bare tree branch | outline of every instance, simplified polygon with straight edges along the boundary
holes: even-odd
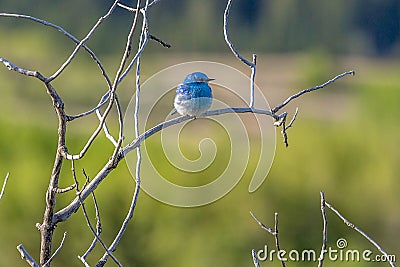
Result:
[[[22,244],[21,244],[17,246],[17,250],[20,252],[21,258],[25,260],[31,267],[40,267],[30,254],[26,251]]]
[[[86,266],[84,267],[90,267],[89,263],[87,263],[84,257],[78,256],[78,258],[83,264],[84,265]]]
[[[78,44],[74,50],[69,57],[62,65],[53,75],[48,78],[48,82],[50,82],[60,75],[71,62],[79,51],[81,47],[83,47],[86,42],[90,39],[92,35],[104,20],[105,20],[112,14],[116,7],[119,0],[115,0],[113,4],[105,15],[99,18],[99,19],[89,32]]]
[[[251,215],[254,219],[260,226],[262,229],[268,232],[272,235],[275,235],[275,233],[273,229],[268,227],[261,222],[251,211],[250,213]]]
[[[82,261],[81,262],[86,266],[84,267],[90,267],[90,265],[88,264],[83,256],[81,257],[82,256],[78,256],[78,259]]]
[[[62,240],[59,247],[56,250],[53,254],[48,260],[45,264],[42,265],[42,267],[46,267],[50,266],[50,264],[54,257],[56,256],[63,246],[67,233],[68,232],[64,232]]]
[[[0,57],[0,62],[2,62],[10,71],[14,71],[24,75],[35,77],[44,82],[46,81],[46,79],[42,74],[37,71],[33,71],[24,69],[17,66],[8,61],[7,59]]]
[[[60,194],[60,193],[64,193],[68,192],[72,190],[76,187],[76,184],[74,184],[66,188],[58,188],[57,187],[56,192]]]
[[[325,201],[324,194],[323,192],[320,192],[321,204],[321,210],[323,222],[323,230],[322,235],[323,237],[321,251],[320,255],[318,259],[318,267],[322,267],[324,259],[324,256],[327,251],[327,242],[328,226],[328,222],[326,214],[326,205]]]
[[[255,84],[256,66],[256,54],[253,54],[252,62],[249,61],[240,55],[240,54],[236,49],[230,39],[228,35],[228,19],[231,6],[232,2],[232,0],[228,0],[225,11],[224,12],[224,22],[223,27],[224,37],[227,44],[234,55],[245,64],[249,66],[251,69],[250,90],[250,102],[249,106],[250,108],[254,108],[254,88]]]
[[[58,120],[58,135],[57,150],[51,175],[48,188],[46,194],[46,205],[42,223],[40,227],[41,237],[41,243],[40,264],[42,265],[47,262],[51,255],[51,251],[54,228],[53,219],[57,193],[59,178],[63,161],[62,151],[65,150],[66,128],[66,115],[64,111],[64,104],[62,100],[50,83],[46,83],[47,91],[51,98]]]
[[[279,213],[275,212],[275,224],[274,233],[276,234],[274,234],[276,246],[277,251],[281,251],[279,239],[278,222],[278,214]],[[284,259],[281,259],[282,266],[285,267],[286,267],[286,265]]]
[[[355,71],[351,70],[338,75],[324,83],[320,85],[306,89],[303,90],[293,95],[288,98],[281,104],[277,106],[271,110],[274,114],[291,102],[292,100],[301,96],[304,94],[318,90],[323,88],[341,78],[347,75],[355,75]]]
[[[231,6],[232,2],[232,0],[228,0],[224,13],[224,22],[223,26],[224,32],[224,37],[226,42],[234,55],[245,64],[252,68],[255,67],[255,63],[253,63],[249,61],[240,55],[240,54],[236,49],[233,44],[230,40],[228,34],[228,19]],[[253,61],[255,61],[254,58]]]
[[[155,36],[151,34],[149,34],[149,37],[150,39],[155,41],[161,44],[162,46],[167,48],[171,48],[171,45],[168,43]]]
[[[274,218],[275,220],[274,229],[270,228],[266,226],[251,212],[250,213],[252,217],[253,217],[263,230],[267,231],[269,233],[274,236],[275,240],[275,244],[278,255],[281,250],[280,245],[279,239],[278,222],[278,213],[275,213],[275,217]],[[281,261],[283,267],[286,267],[285,261],[278,256],[278,257]],[[253,257],[253,262],[254,260],[254,255]]]
[[[118,85],[126,76],[129,72],[131,68],[142,53],[147,44],[148,40],[148,28],[147,15],[142,11],[144,19],[143,22],[145,34],[145,38],[140,48],[123,74],[121,74],[125,64],[130,52],[133,35],[136,25],[138,13],[136,13],[131,27],[131,30],[128,36],[125,51],[123,56],[121,60],[120,66],[116,74],[112,87],[109,98],[109,103],[104,112],[102,116],[99,120],[99,124],[97,128],[93,133],[79,154],[73,155],[65,153],[65,157],[70,160],[73,159],[75,160],[80,159],[84,156],[93,142],[100,132],[102,128],[114,102],[117,98],[116,90]],[[114,154],[113,159],[117,155],[118,147],[117,147]],[[119,117],[122,118],[122,112],[119,112]],[[116,144],[120,143],[122,143],[122,139]],[[120,130],[120,138],[122,134]],[[119,127],[122,127],[121,123]]]
[[[1,200],[4,194],[6,185],[8,181],[9,175],[10,174],[9,171],[6,175],[5,179],[4,180],[0,194],[0,200]]]
[[[287,131],[293,124],[297,117],[298,112],[298,108],[297,107],[295,113],[293,116],[291,120],[288,125],[286,125],[287,113],[287,112],[282,113],[279,117],[281,118],[276,122],[273,124],[279,127],[279,126],[283,126],[282,127],[281,133],[283,137],[283,141],[287,147],[289,146],[288,139]]]
[[[392,260],[391,262],[391,258],[385,250],[375,241],[364,232],[355,225],[349,221],[338,211],[330,204],[327,202],[325,202],[326,206],[331,210],[349,227],[353,229],[360,234],[365,238],[381,252],[386,258],[389,263],[392,267],[396,267],[395,263]]]
[[[100,237],[97,232],[92,225],[83,201],[80,196],[81,191],[79,191],[79,183],[77,179],[75,170],[74,165],[74,160],[72,160],[71,163],[71,167],[72,175],[76,185],[76,193],[79,199],[87,224],[89,228],[92,232],[98,242],[102,245],[105,250],[107,255],[111,256],[111,257],[117,265],[121,267],[122,265],[118,260],[112,253],[104,242]],[[86,186],[88,181],[86,181],[85,187]],[[87,179],[88,180],[88,176],[85,175]]]
[[[107,138],[108,139],[109,139],[114,146],[117,147],[117,142],[114,138],[110,133],[108,129],[107,123],[105,121],[103,125],[103,130]],[[100,122],[102,119],[102,115],[100,111],[98,110],[100,109],[96,109],[96,114]]]
[[[102,232],[102,227],[101,222],[99,209],[97,201],[94,192],[92,192],[92,196],[94,204],[95,209],[96,225],[96,232],[97,236],[100,236]],[[91,244],[87,250],[82,257],[77,257],[82,260],[85,264],[84,259],[89,255],[96,245],[97,244],[97,240],[96,236],[95,236]],[[83,173],[89,183],[89,178],[83,168]]]
[[[74,42],[78,44],[81,42],[78,39],[63,28],[59,26],[44,20],[36,18],[31,16],[19,14],[5,13],[0,13],[0,16],[7,17],[12,17],[31,20],[53,28],[57,30],[62,33]],[[82,46],[89,54],[99,67],[101,71],[103,76],[106,80],[110,88],[111,86],[111,82],[103,65],[94,52],[87,47],[85,43]]]
[[[75,115],[69,115],[68,117],[68,121],[73,121],[71,120],[77,119],[82,117],[87,116],[95,112],[99,109],[106,104],[109,98],[109,91],[103,95],[99,102],[97,106],[85,112]]]
[[[119,231],[114,240],[110,246],[110,250],[114,251],[119,242],[127,228],[129,221],[132,219],[140,190],[141,176],[140,178],[141,171],[140,173],[142,157],[140,146],[137,149],[137,155],[136,170],[135,174],[136,178],[135,180],[136,184],[130,207],[126,216]],[[136,138],[140,135],[139,128],[139,119],[140,97],[140,85],[141,87],[140,78],[140,67],[141,59],[140,53],[137,60],[136,75],[136,95],[135,93],[136,100],[134,118],[135,128],[135,132]],[[139,43],[139,47],[138,50],[146,43],[148,39],[147,24],[147,8],[150,1],[146,0],[146,5],[143,10],[143,15],[144,17],[142,31]],[[102,258],[98,262],[96,266],[103,266],[107,261],[108,255],[104,254]]]
[[[327,251],[328,233],[328,221],[326,213],[326,207],[333,211],[345,224],[359,233],[364,237],[379,250],[392,267],[396,267],[395,263],[392,260],[393,258],[376,242],[364,232],[355,225],[349,221],[331,205],[325,201],[325,197],[323,192],[320,192],[321,204],[321,210],[323,222],[322,237],[322,244],[321,251],[320,255],[318,259],[318,267],[322,267],[324,259],[324,256]],[[266,231],[275,237],[276,249],[277,252],[281,251],[279,242],[278,229],[278,213],[275,213],[275,225],[274,229],[270,228],[266,226],[250,211],[251,216],[255,219],[262,229]],[[255,264],[258,263],[257,255],[255,254],[255,250],[252,251],[254,265]],[[282,266],[285,267],[285,261],[281,258]],[[257,263],[255,260],[256,257]]]
[[[297,117],[298,113],[298,108],[296,108],[295,113],[292,118],[288,125],[286,127],[285,125],[285,130],[290,129],[288,128],[292,127],[293,124]]]

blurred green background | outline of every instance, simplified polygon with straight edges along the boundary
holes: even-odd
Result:
[[[273,227],[275,211],[279,213],[281,246],[286,250],[320,249],[322,225],[318,192],[325,191],[326,199],[390,253],[400,257],[400,198],[399,194],[400,130],[400,61],[400,1],[353,1],[234,0],[231,12],[230,35],[237,48],[248,58],[253,53],[258,53],[257,83],[273,106],[299,90],[319,84],[345,70],[355,69],[358,75],[341,80],[322,91],[305,96],[290,105],[287,110],[291,115],[297,106],[301,110],[294,126],[289,132],[290,147],[285,149],[278,131],[275,160],[266,180],[259,190],[249,195],[247,191],[258,153],[252,154],[250,164],[239,184],[225,198],[204,207],[185,209],[164,205],[141,193],[135,215],[115,254],[125,266],[252,266],[250,250],[274,246],[274,239],[262,231],[249,214],[251,210],[267,225]],[[36,80],[10,72],[0,67],[0,177],[5,177],[7,170],[11,173],[4,198],[0,201],[0,266],[26,266],[15,248],[20,242],[37,259],[41,240],[34,223],[42,221],[45,194],[56,148],[57,122],[44,87]],[[226,1],[163,1],[154,7],[149,14],[150,32],[172,44],[171,50],[151,42],[142,58],[143,80],[166,67],[191,60],[205,60],[222,62],[249,74],[248,69],[230,54],[223,40],[221,19]],[[0,56],[22,67],[38,70],[47,76],[53,73],[72,51],[74,46],[56,31],[27,21],[0,17]],[[29,14],[61,25],[80,39],[106,10],[112,1],[21,1],[1,1],[0,11]],[[75,114],[93,107],[106,89],[98,70],[85,53],[80,53],[73,63],[53,84],[65,101],[67,114]],[[134,184],[125,163],[121,162],[120,166],[106,179],[97,192],[104,231],[102,235],[107,244],[111,242],[129,206]],[[112,78],[118,65],[131,14],[118,9],[88,43],[103,62]],[[92,238],[80,209],[69,221],[59,224],[56,230],[54,247],[58,245],[64,231],[69,232],[64,247],[53,262],[53,266],[82,266],[76,256],[84,253]],[[336,239],[346,238],[349,249],[370,249],[376,254],[377,250],[328,211],[329,226],[328,245],[336,249]],[[112,152],[112,147],[102,135],[83,160],[76,163],[76,170],[84,169],[93,178]],[[94,116],[72,123],[68,131],[68,149],[77,153],[97,125]],[[130,99],[134,79],[132,75],[121,86],[120,93],[124,108]],[[326,262],[324,266],[385,266],[385,262]],[[60,185],[67,186],[73,183],[70,173],[70,163],[65,162]],[[70,192],[59,196],[57,205],[60,210],[76,193]],[[155,135],[146,145],[159,154],[159,136]],[[102,249],[97,248],[88,260],[93,263],[103,254]],[[227,139],[215,138],[218,147],[225,148]],[[213,166],[224,165],[226,160],[218,156]],[[310,263],[291,262],[289,266],[310,266]],[[204,134],[204,138],[218,134],[216,130]],[[175,178],[180,181],[197,178],[184,176]],[[281,266],[276,260],[262,265]],[[88,199],[87,206],[93,216],[92,204]],[[198,150],[186,152],[195,157]],[[255,139],[251,147],[258,147]],[[164,161],[160,155],[160,169]]]

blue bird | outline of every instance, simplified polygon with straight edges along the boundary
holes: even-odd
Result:
[[[194,72],[186,76],[182,84],[179,84],[176,90],[176,94],[174,104],[175,109],[172,114],[177,112],[182,115],[198,116],[205,112],[211,107],[212,101],[212,91],[207,82],[211,81],[215,79],[209,79],[207,75],[201,72]]]

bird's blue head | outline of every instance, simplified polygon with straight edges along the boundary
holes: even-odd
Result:
[[[188,74],[185,78],[183,82],[183,84],[196,83],[200,83],[204,82],[206,83],[210,81],[215,80],[210,78],[207,75],[201,72],[193,72],[195,73]]]

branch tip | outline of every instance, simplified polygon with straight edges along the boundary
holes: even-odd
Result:
[[[23,259],[32,267],[39,267],[39,265],[33,258],[25,249],[22,244],[19,244],[17,247],[17,249],[20,253],[22,259]]]
[[[155,36],[151,34],[149,34],[149,37],[150,39],[155,41],[159,43],[164,47],[169,48],[171,48],[171,45],[170,44]]]

